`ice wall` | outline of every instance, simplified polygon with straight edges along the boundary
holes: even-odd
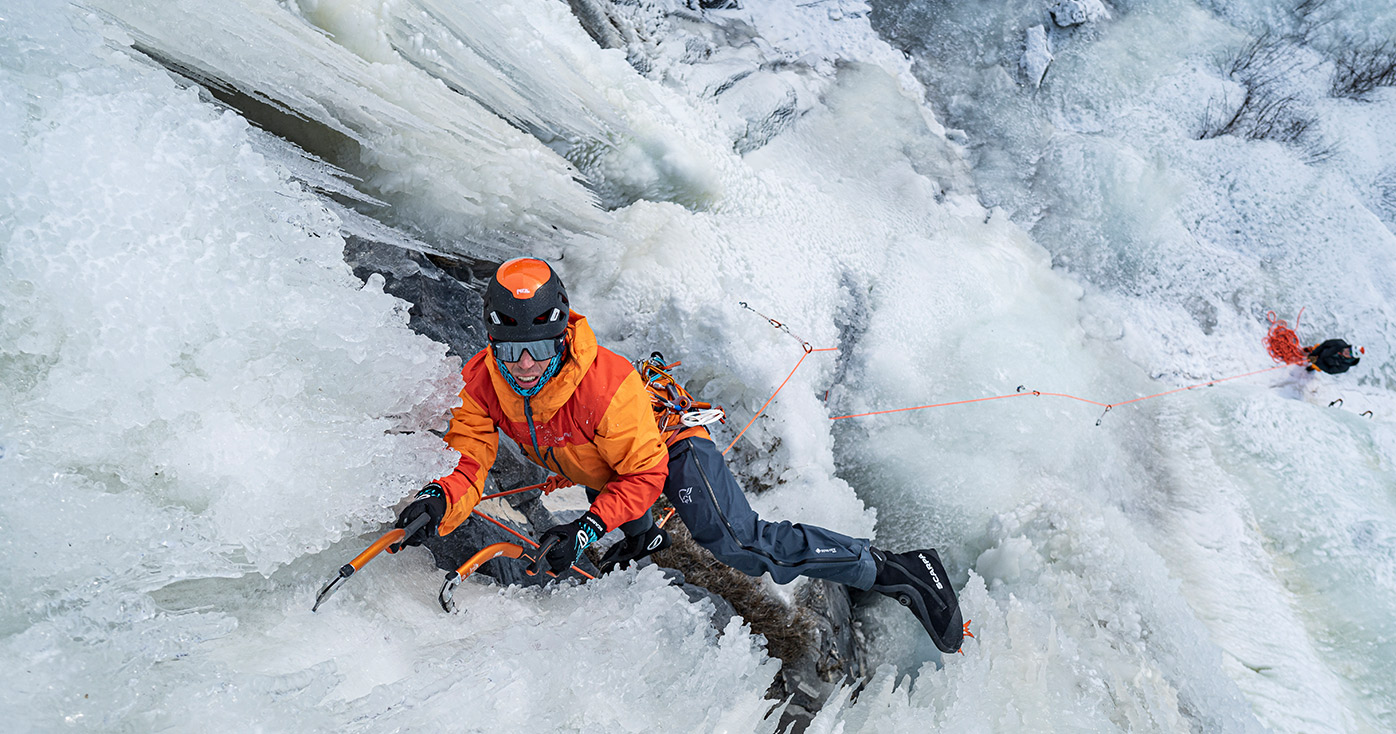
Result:
[[[1360,369],[1336,378],[1285,372],[1209,390],[1207,395],[1139,407],[1145,424],[1115,413],[1104,420],[1126,431],[1118,458],[1077,467],[1089,486],[1110,485],[1101,498],[1121,507],[1168,566],[1196,616],[1225,652],[1224,667],[1245,691],[1265,725],[1281,730],[1387,728],[1390,714],[1388,624],[1377,622],[1393,605],[1389,539],[1393,537],[1390,406],[1393,223],[1381,192],[1393,164],[1392,90],[1377,89],[1359,99],[1335,92],[1333,79],[1343,55],[1390,37],[1396,18],[1388,4],[1116,3],[1111,17],[1069,28],[1049,22],[1040,3],[1022,2],[982,9],[896,1],[878,3],[873,22],[895,43],[907,44],[946,124],[964,129],[983,200],[1000,206],[1051,253],[1053,265],[1086,285],[1079,321],[1089,344],[1112,345],[1156,380],[1157,390],[1137,385],[1140,394],[1265,368],[1270,362],[1261,350],[1267,310],[1291,321],[1305,307],[1298,332],[1307,345],[1335,335],[1368,347]],[[1055,58],[1043,86],[1033,88],[1014,74],[1023,31],[1047,20]],[[1371,517],[1359,519],[1348,503],[1366,506]]]
[[[5,658],[4,711],[20,730],[43,730],[67,720],[100,728],[140,728],[135,719],[154,680],[172,680],[189,646],[230,632],[239,622],[216,605],[171,614],[148,594],[182,581],[265,574],[381,522],[422,470],[448,466],[431,432],[450,403],[455,368],[442,347],[407,330],[405,304],[353,278],[342,259],[341,223],[265,151],[273,150],[241,117],[209,106],[198,93],[106,46],[90,16],[40,4],[7,12],[4,79],[6,181],[0,261],[0,379],[3,504]]]
[[[1046,6],[1017,3],[994,12],[918,4],[898,17],[924,46],[879,25],[917,64],[875,36],[864,2],[780,3],[698,14],[672,2],[611,7],[651,63],[635,72],[620,51],[595,49],[559,4],[102,2],[103,16],[43,2],[17,6],[0,29],[0,198],[0,480],[2,711],[22,728],[382,730],[448,722],[472,730],[631,728],[774,731],[764,693],[775,665],[741,625],[718,632],[652,569],[552,592],[467,585],[456,616],[435,608],[439,575],[419,550],[377,560],[315,616],[309,601],[337,567],[370,542],[398,499],[451,463],[432,434],[456,390],[455,361],[405,327],[404,304],[354,280],[340,258],[345,232],[484,259],[527,252],[553,258],[607,346],[636,358],[656,349],[682,361],[691,387],[732,411],[729,441],[811,346],[839,350],[812,354],[731,455],[761,512],[871,536],[887,548],[937,546],[947,559],[978,637],[944,660],[898,605],[874,601],[862,614],[878,673],[858,697],[831,701],[813,730],[1041,729],[1246,731],[1384,728],[1390,709],[1393,533],[1384,349],[1343,383],[1302,377],[1235,383],[1109,412],[1043,397],[830,423],[835,415],[1038,389],[1117,401],[1264,364],[1260,317],[1279,293],[1312,293],[1311,311],[1360,315],[1353,338],[1381,346],[1389,307],[1380,188],[1389,97],[1335,102],[1324,124],[1342,142],[1326,167],[1281,144],[1188,135],[1215,92],[1232,88],[1209,61],[1281,12],[1275,6],[1123,5],[1054,41],[1056,60],[1037,93],[1013,80],[1023,28],[1048,21]],[[253,98],[288,115],[278,130],[348,171],[315,164],[131,51],[133,44],[251,110]],[[1323,284],[1358,271],[1346,305]],[[1244,222],[1265,236],[1229,237]]]

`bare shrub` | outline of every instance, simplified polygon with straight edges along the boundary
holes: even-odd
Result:
[[[1319,133],[1317,118],[1297,94],[1285,91],[1283,82],[1298,70],[1294,44],[1268,31],[1249,42],[1234,54],[1218,60],[1219,67],[1226,76],[1241,85],[1243,92],[1238,102],[1233,95],[1220,95],[1209,101],[1197,139],[1209,139],[1230,135],[1249,140],[1270,140],[1299,148],[1309,162],[1317,162],[1332,156],[1335,147]]]
[[[1218,64],[1228,77],[1247,86],[1272,85],[1292,73],[1297,67],[1293,44],[1268,30],[1253,39],[1235,53],[1218,60]]]
[[[1354,99],[1362,99],[1376,88],[1396,86],[1396,42],[1385,40],[1378,43],[1361,45],[1343,51],[1335,59],[1336,68],[1331,83],[1331,92],[1336,96]]]
[[[1307,44],[1313,40],[1320,30],[1329,25],[1341,14],[1340,10],[1334,8],[1330,0],[1300,0],[1291,11],[1295,24],[1295,31],[1291,37],[1296,43]]]

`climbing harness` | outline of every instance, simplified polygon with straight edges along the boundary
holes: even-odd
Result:
[[[668,446],[686,429],[725,421],[725,413],[721,408],[694,399],[670,372],[681,362],[668,363],[660,352],[653,352],[651,357],[635,364],[649,395],[657,424]],[[454,592],[461,582],[487,561],[500,556],[533,560],[533,556],[521,546],[513,543],[495,543],[480,550],[455,570],[447,574],[438,595],[438,601],[443,610],[450,612],[457,608],[453,600]],[[482,501],[537,489],[547,494],[561,487],[571,486],[576,483],[562,475],[552,475],[545,482],[483,496]],[[472,513],[506,531],[536,549],[537,543],[476,508]],[[574,565],[572,569],[586,578],[594,577]],[[661,527],[668,517],[660,522]]]

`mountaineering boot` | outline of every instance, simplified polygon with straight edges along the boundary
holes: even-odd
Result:
[[[596,565],[603,575],[614,570],[627,568],[630,563],[658,551],[668,548],[672,542],[668,532],[652,524],[647,530],[635,536],[628,536],[611,546]]]
[[[937,648],[948,654],[959,650],[963,641],[964,627],[956,596],[936,552],[932,549],[918,550],[900,554],[889,553],[875,548],[870,548],[876,563],[876,575],[872,590],[888,595],[910,609],[929,634]]]

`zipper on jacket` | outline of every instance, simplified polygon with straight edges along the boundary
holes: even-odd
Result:
[[[541,466],[550,471],[554,469],[548,465],[547,460],[539,445],[531,409],[531,400],[525,396],[524,401],[524,412],[537,462]],[[556,458],[551,446],[546,456],[552,457],[557,473],[570,481],[573,481],[561,467],[560,462]]]

